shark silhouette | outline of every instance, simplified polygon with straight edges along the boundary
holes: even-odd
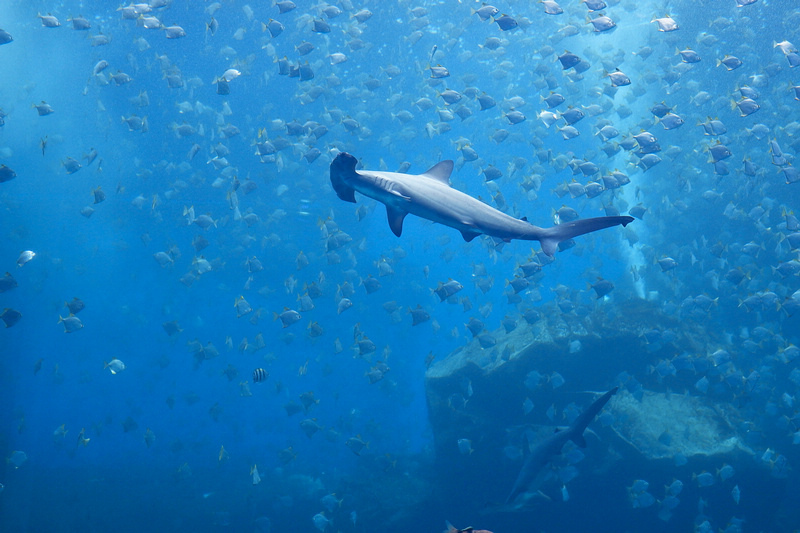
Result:
[[[625,226],[634,219],[629,216],[614,216],[580,219],[547,228],[542,228],[531,224],[525,219],[516,219],[474,198],[451,187],[449,181],[453,168],[453,160],[441,161],[422,174],[417,175],[369,170],[356,170],[356,157],[341,151],[330,165],[330,179],[337,196],[344,201],[355,203],[355,190],[386,205],[389,227],[398,238],[402,233],[403,220],[409,213],[459,230],[467,243],[482,234],[508,241],[515,239],[539,241],[544,252],[550,257],[554,254],[559,243],[581,235],[617,225]]]
[[[582,448],[587,445],[583,436],[584,431],[613,395],[619,390],[615,387],[604,394],[576,418],[574,422],[566,429],[556,432],[537,445],[526,457],[511,492],[506,500],[506,504],[511,504],[522,494],[527,492],[540,473],[552,458],[560,454],[563,446],[569,439]],[[529,448],[525,442],[525,451]]]

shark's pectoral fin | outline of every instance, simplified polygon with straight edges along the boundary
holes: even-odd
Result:
[[[406,196],[401,193],[397,191],[391,190],[389,190],[385,191],[391,194],[397,198],[403,200],[407,202],[411,202],[411,198],[408,196]]]
[[[387,216],[390,227],[393,233],[398,237],[400,237],[402,233],[402,228],[404,217],[409,213],[387,206]]]

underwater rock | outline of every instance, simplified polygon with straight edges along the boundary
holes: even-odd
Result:
[[[637,400],[631,393],[624,392],[616,396],[609,404],[615,421],[611,426],[616,435],[627,442],[648,459],[662,459],[689,458],[693,456],[709,456],[735,453],[741,451],[751,455],[756,453],[742,442],[729,418],[731,412],[709,404],[704,398],[679,394],[670,394],[644,391],[641,400]]]
[[[565,446],[561,461],[553,461],[551,477],[542,484],[542,491],[555,501],[566,482],[559,480],[559,469],[578,470],[579,479],[568,482],[572,501],[598,486],[607,486],[610,479],[619,479],[619,486],[591,496],[598,508],[605,504],[611,508],[627,502],[626,483],[638,478],[667,486],[676,476],[691,486],[693,473],[713,472],[724,463],[751,465],[748,472],[737,466],[742,478],[759,479],[770,474],[766,469],[759,469],[749,447],[750,434],[738,431],[740,397],[721,388],[722,377],[713,375],[713,365],[697,370],[723,342],[722,332],[708,331],[700,324],[663,314],[656,303],[636,301],[613,306],[598,306],[582,315],[560,312],[554,303],[538,308],[540,320],[520,321],[519,327],[506,334],[502,327],[491,332],[498,342],[485,350],[476,338],[429,367],[426,376],[426,395],[436,454],[435,465],[442,493],[464,496],[463,480],[481,478],[481,491],[473,499],[459,502],[463,506],[497,505],[505,499],[522,464],[522,448],[525,438],[532,446],[560,426],[566,426],[601,393],[619,385],[620,391],[591,424],[585,434],[588,446],[579,451],[586,455],[575,465],[564,464],[571,446]],[[705,395],[693,387],[701,375],[707,374],[717,383]],[[467,439],[471,446],[468,454],[458,446]],[[603,519],[615,521],[613,513]]]
[[[642,300],[614,309],[625,309],[625,315],[611,314],[604,310],[591,311],[584,316],[559,312],[555,305],[540,308],[540,319],[531,323],[520,321],[520,326],[506,334],[502,327],[492,332],[497,342],[491,349],[483,349],[476,338],[434,364],[426,371],[426,392],[430,418],[438,453],[448,454],[459,438],[473,438],[473,442],[487,440],[500,442],[507,428],[524,423],[533,424],[566,425],[564,420],[549,420],[544,411],[552,404],[564,405],[570,402],[588,406],[592,396],[583,391],[603,392],[620,383],[619,375],[625,372],[638,375],[650,365],[656,366],[659,360],[673,356],[678,345],[694,346],[695,342],[689,338],[691,326],[684,325],[678,331],[676,319],[662,314],[656,305]],[[640,378],[643,385],[653,390],[664,390],[651,373],[647,379]],[[541,382],[532,389],[525,382],[531,372],[541,375]],[[554,389],[550,379],[555,372],[563,379],[563,386]],[[522,408],[527,397],[536,406],[527,416]],[[658,340],[647,334],[655,329],[662,332]]]

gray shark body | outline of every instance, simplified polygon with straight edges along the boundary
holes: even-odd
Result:
[[[389,226],[395,235],[401,236],[404,217],[409,213],[459,230],[467,242],[482,234],[508,241],[513,239],[538,240],[546,254],[553,256],[559,243],[583,234],[618,225],[626,225],[634,219],[629,216],[615,216],[581,219],[547,228],[541,228],[529,223],[524,219],[516,219],[478,200],[451,187],[449,181],[453,168],[453,162],[447,159],[435,165],[423,174],[415,175],[380,171],[356,170],[357,160],[350,154],[343,152],[337,155],[330,167],[330,180],[339,199],[355,203],[355,190],[386,205]]]
[[[585,447],[586,443],[583,434],[587,427],[609,400],[617,391],[619,387],[615,387],[601,396],[576,419],[568,428],[553,434],[537,445],[535,449],[527,455],[516,481],[506,501],[507,505],[513,503],[520,495],[529,491],[539,475],[553,458],[561,453],[562,447],[570,440],[581,447]],[[524,446],[527,448],[527,441]]]

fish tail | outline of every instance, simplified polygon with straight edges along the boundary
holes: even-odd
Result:
[[[587,446],[582,435],[586,428],[599,413],[610,399],[620,388],[616,386],[604,394],[592,403],[593,404],[580,414],[567,431],[572,432],[570,439],[581,447]]]
[[[581,235],[618,225],[625,226],[633,220],[633,217],[627,216],[609,216],[575,220],[570,222],[559,224],[550,228],[541,229],[538,239],[540,241],[543,251],[549,256],[553,256],[557,248],[559,243]]]

